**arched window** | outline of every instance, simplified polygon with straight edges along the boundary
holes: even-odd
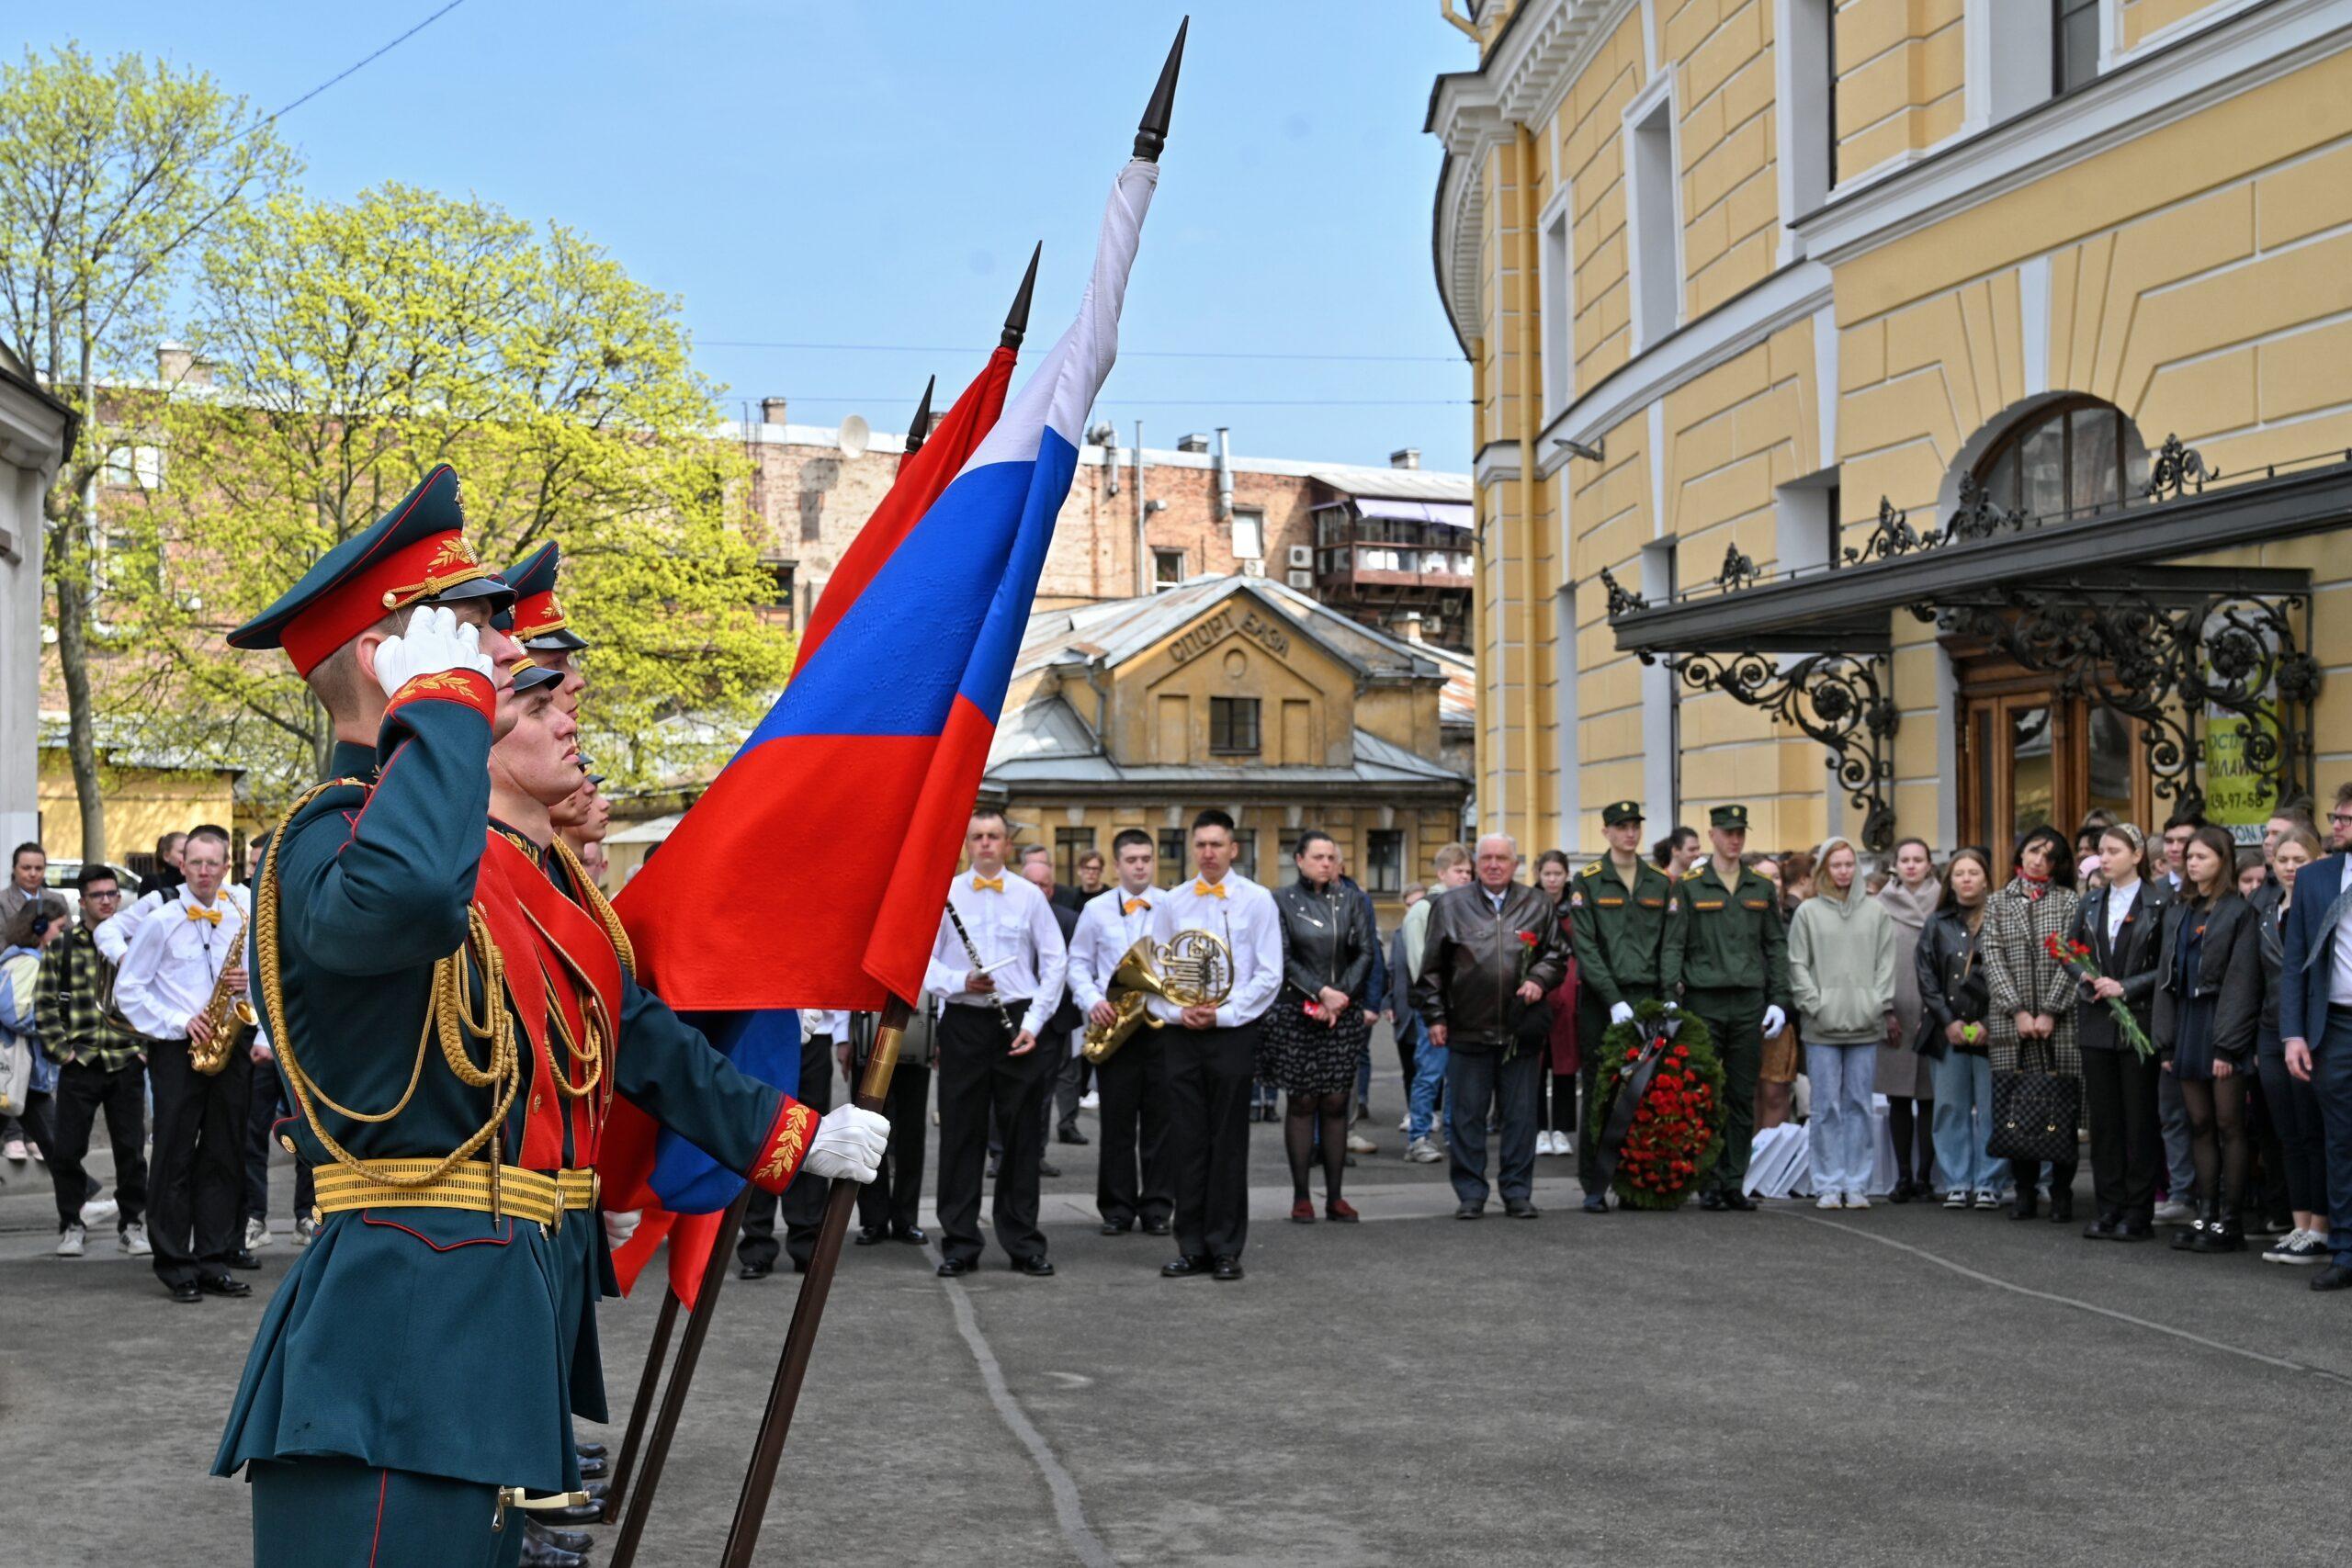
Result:
[[[2034,516],[2065,513],[2085,514],[2121,503],[2145,486],[2149,467],[2148,452],[2132,421],[2111,403],[2078,396],[2049,404],[2029,414],[1989,448],[1974,471],[1992,503]]]

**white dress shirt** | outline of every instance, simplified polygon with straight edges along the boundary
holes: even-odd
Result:
[[[1161,895],[1153,912],[1155,940],[1165,943],[1183,930],[1201,930],[1218,936],[1232,950],[1235,973],[1231,994],[1216,1010],[1216,1026],[1230,1029],[1262,1017],[1276,997],[1283,976],[1283,951],[1279,914],[1270,892],[1235,871],[1228,870],[1219,884],[1225,896],[1201,890],[1206,886],[1196,876],[1186,878]],[[1179,1021],[1182,1009],[1155,997],[1148,1003],[1154,1016],[1171,1022]]]
[[[2136,878],[2128,884],[2109,884],[2106,897],[2106,937],[2109,953],[2115,952],[2120,927],[2132,912],[2140,888],[2140,880]]]
[[[808,1036],[828,1036],[837,1044],[846,1042],[849,1031],[850,1014],[847,1010],[830,1011],[806,1011],[801,1014],[801,1022]]]
[[[1123,887],[1111,887],[1089,901],[1081,911],[1070,942],[1068,980],[1070,992],[1083,1011],[1107,999],[1108,986],[1122,958],[1138,940],[1152,935],[1154,914],[1163,895],[1149,886],[1131,895]]]
[[[177,902],[183,884],[171,889],[151,892],[119,908],[117,913],[95,928],[92,937],[100,953],[119,968],[138,929],[165,902]]]
[[[168,896],[152,895],[154,906],[140,901],[144,912],[131,926],[129,943],[119,964],[115,998],[122,1017],[142,1034],[158,1039],[186,1039],[188,1019],[202,1010],[213,993],[223,964],[240,961],[249,910],[245,887],[222,886],[210,908],[221,915],[217,925],[193,913],[199,906],[185,884]],[[100,933],[123,919],[119,915],[99,928]]]
[[[1027,1033],[1039,1034],[1060,1003],[1069,953],[1045,894],[1009,866],[997,876],[1001,889],[975,886],[981,879],[970,871],[960,872],[949,885],[947,901],[960,918],[983,966],[1006,961],[989,971],[999,997]],[[974,961],[952,922],[943,914],[925,980],[925,991],[952,1004],[993,1008],[988,995],[967,989]]]
[[[2330,1005],[2340,1007],[2352,1007],[2352,908],[2340,918],[2334,939],[2329,992]],[[2346,853],[2339,892],[2352,892],[2352,853]],[[2324,1020],[2312,1021],[2314,1040]],[[2330,906],[2335,900],[2330,897]]]

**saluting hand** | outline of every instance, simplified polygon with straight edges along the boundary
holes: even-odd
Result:
[[[375,649],[374,670],[377,680],[388,697],[396,694],[402,685],[418,676],[461,669],[470,670],[496,682],[493,662],[480,650],[480,630],[471,622],[459,626],[451,609],[426,604],[414,611],[405,634],[385,638]]]

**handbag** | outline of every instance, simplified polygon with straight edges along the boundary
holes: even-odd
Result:
[[[1993,1073],[1993,1122],[1987,1143],[1987,1154],[1993,1158],[2033,1162],[2065,1163],[2076,1158],[2081,1086],[2077,1079],[2054,1073],[2054,1047],[2040,1043],[2052,1071],[2023,1067],[2024,1042],[2020,1041],[2020,1069]]]

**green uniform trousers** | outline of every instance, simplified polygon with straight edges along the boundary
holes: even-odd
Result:
[[[1762,991],[1706,989],[1687,992],[1681,1005],[1706,1026],[1724,1072],[1726,1110],[1723,1146],[1713,1170],[1699,1183],[1701,1191],[1742,1191],[1749,1164],[1755,1132],[1755,1106],[1762,1051],[1761,1018],[1766,1005]]]
[[[496,1486],[364,1464],[355,1459],[329,1456],[301,1461],[252,1461],[247,1467],[252,1500],[254,1568],[488,1568],[509,1535],[520,1535],[521,1515],[509,1511],[503,1532],[494,1530]]]

